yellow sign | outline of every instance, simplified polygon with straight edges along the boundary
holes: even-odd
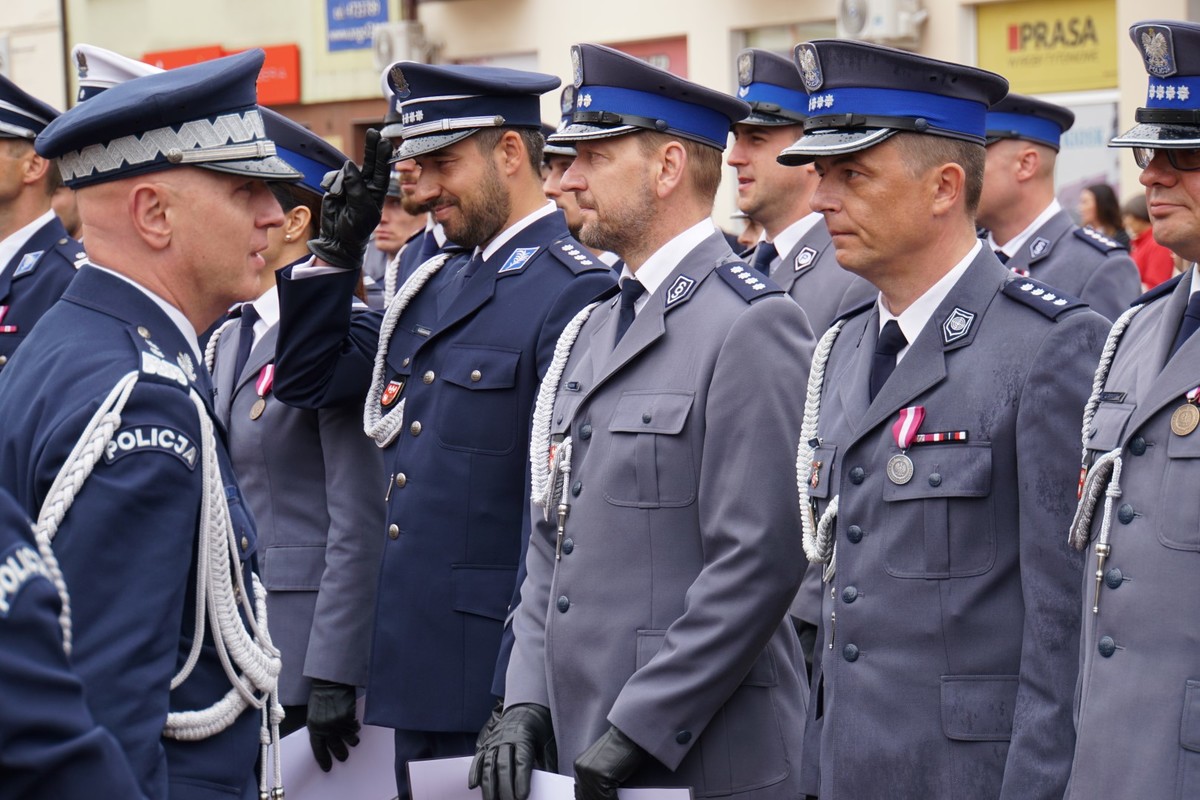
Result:
[[[1115,0],[1023,0],[1019,2],[987,4],[976,6],[979,67],[1005,75],[1014,92],[1032,94],[1112,88],[1117,86],[1117,47],[1127,43],[1125,34],[1117,28]]]

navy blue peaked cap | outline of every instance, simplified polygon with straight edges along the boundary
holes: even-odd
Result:
[[[398,62],[386,70],[386,84],[401,117],[399,135],[401,141],[395,152],[395,160],[402,160],[435,151],[461,140],[486,127],[517,127],[541,129],[540,95],[558,87],[562,81],[551,75],[505,68],[470,65],[431,65],[414,62]],[[389,126],[391,138],[395,138],[395,130]]]
[[[576,94],[576,88],[572,83],[564,86],[560,95],[560,106],[561,114],[560,121],[557,127],[546,133],[547,142],[544,149],[544,155],[560,155],[573,157],[577,155],[575,148],[568,143],[551,141],[550,137],[557,133],[566,129],[571,123],[571,119],[574,109]]]
[[[595,44],[579,44],[571,48],[576,95],[571,124],[549,138],[551,143],[565,143],[616,136],[639,130],[659,131],[724,150],[730,127],[747,116],[751,108],[743,101],[681,78],[618,50]]]
[[[769,51],[758,49],[747,49],[740,52],[736,60],[739,86],[737,93],[738,98],[748,103],[752,109],[750,115],[739,122],[752,125],[769,126],[792,125],[803,122],[806,117],[809,99],[802,82],[800,73],[792,60]]]
[[[278,156],[302,175],[296,185],[318,196],[326,194],[321,182],[328,172],[341,169],[349,157],[321,137],[294,121],[265,107],[260,107],[267,137],[274,142]]]
[[[255,83],[265,57],[260,48],[230,56],[138,78],[116,85],[59,116],[36,139],[35,148],[42,157],[57,158],[65,183],[73,189],[178,166],[193,166],[266,180],[297,180],[301,174],[277,156],[275,145],[266,135],[261,111],[257,105]]]
[[[60,112],[21,89],[9,79],[0,74],[0,138],[16,138],[32,140],[56,118]]]
[[[1200,148],[1200,25],[1191,22],[1150,20],[1133,24],[1130,35],[1142,58],[1149,80],[1146,104],[1135,111],[1136,126],[1110,141],[1110,147]]]
[[[1011,93],[988,110],[986,120],[986,133],[989,144],[1000,139],[1024,139],[1049,146],[1056,151],[1060,150],[1061,135],[1073,125],[1075,118],[1074,112],[1062,106],[1036,98],[1018,94]]]
[[[935,59],[884,46],[849,40],[827,39],[801,43],[795,48],[794,57],[809,99],[803,137],[780,153],[779,162],[789,165],[802,165],[819,156],[839,155],[868,148],[903,130],[984,144],[986,140],[986,111],[1008,93],[1008,82],[1000,75],[981,69]]]

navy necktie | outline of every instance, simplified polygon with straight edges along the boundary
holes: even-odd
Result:
[[[771,242],[763,240],[759,242],[754,252],[752,259],[752,266],[761,273],[769,276],[771,262],[777,257],[778,253],[776,246]]]
[[[881,330],[876,345],[872,363],[869,389],[872,402],[896,367],[896,358],[898,354],[908,343],[896,320],[888,321]]]
[[[1007,264],[1010,259],[1010,256],[1006,254],[1003,250],[997,249],[993,251],[1002,264]]]
[[[245,303],[241,308],[241,314],[239,326],[239,336],[235,362],[235,367],[233,375],[235,383],[239,380],[248,360],[253,345],[254,337],[253,327],[259,316],[251,303]]]
[[[1181,325],[1168,357],[1173,356],[1187,339],[1200,328],[1200,292],[1195,292],[1191,295],[1182,320]]]
[[[635,316],[635,303],[645,291],[645,287],[635,278],[629,278],[621,281],[620,300],[616,337],[616,341],[619,342],[632,323]]]
[[[459,271],[455,277],[456,286],[453,292],[455,296],[461,294],[467,283],[483,262],[482,254],[476,254],[468,260]]]

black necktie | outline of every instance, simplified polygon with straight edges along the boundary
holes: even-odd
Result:
[[[908,343],[896,320],[892,319],[886,323],[879,334],[874,353],[870,378],[870,399],[873,401],[896,367],[896,356]]]
[[[1169,357],[1174,355],[1187,339],[1200,328],[1200,292],[1196,292],[1191,295],[1182,320],[1181,325],[1172,347]]]
[[[759,242],[753,254],[752,265],[755,269],[764,274],[769,276],[771,262],[777,257],[778,253],[776,246],[772,242],[764,241]]]
[[[466,262],[455,277],[456,287],[453,292],[455,296],[461,293],[472,276],[483,262],[481,254],[477,253]]]
[[[259,316],[251,303],[245,303],[241,308],[241,314],[239,328],[239,336],[235,362],[235,367],[233,375],[235,383],[239,380],[248,360],[253,345],[254,337],[253,327]]]
[[[645,291],[645,287],[635,278],[629,278],[621,281],[620,300],[616,338],[618,343],[634,320],[635,314],[635,303]]]
[[[993,251],[1002,264],[1007,264],[1010,259],[1010,256],[1000,249],[997,249]]]

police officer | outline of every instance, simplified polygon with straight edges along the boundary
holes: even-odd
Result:
[[[806,554],[824,578],[823,607],[804,755],[806,776],[818,768],[821,799],[896,797],[948,798],[1062,797],[1073,743],[1070,720],[1077,647],[1079,559],[1060,534],[1070,522],[1075,422],[1107,325],[1080,301],[1008,271],[976,237],[973,217],[983,177],[986,108],[1006,94],[1006,80],[993,73],[878,46],[840,39],[798,44],[794,53],[813,107],[802,138],[780,156],[784,161],[815,164],[820,180],[812,202],[824,215],[841,264],[879,287],[878,300],[843,316],[824,336],[814,360],[798,461]]]
[[[1200,336],[1194,336],[1200,316],[1200,281],[1194,266],[1141,297],[1113,326],[1084,418],[1084,466],[1090,468],[1070,538],[1085,554],[1075,754],[1067,797],[1197,797],[1200,793],[1200,657],[1193,611],[1200,599],[1200,508],[1194,490],[1200,474],[1197,398],[1200,381]],[[1110,146],[1132,148],[1147,198],[1154,239],[1190,263],[1200,258],[1200,93],[1200,24],[1154,20],[1133,24],[1130,33],[1150,79],[1145,106],[1136,110],[1134,127],[1111,141]]]
[[[1114,320],[1140,292],[1140,279],[1126,247],[1091,229],[1078,227],[1059,203],[1054,192],[1054,168],[1062,134],[1072,126],[1075,116],[1069,109],[1039,99],[1011,93],[989,110],[987,117],[987,156],[984,181],[977,222],[988,230],[987,243],[1015,273],[1029,276],[1081,299],[1110,320]]]
[[[51,123],[35,141],[42,158],[57,159],[66,183],[76,189],[92,259],[38,326],[0,380],[0,481],[52,541],[72,598],[72,665],[80,676],[93,717],[119,740],[142,793],[149,798],[252,798],[269,786],[255,783],[253,770],[262,731],[280,719],[270,712],[280,662],[258,607],[261,596],[251,575],[256,535],[242,505],[211,400],[210,382],[195,337],[234,302],[253,296],[262,268],[267,229],[282,224],[282,214],[263,179],[292,180],[299,175],[275,156],[255,102],[255,81],[265,56],[258,50],[132,80],[80,104]]]
[[[366,398],[366,428],[384,453],[388,480],[378,488],[387,505],[387,522],[368,683],[366,721],[395,729],[397,789],[408,797],[406,762],[415,758],[468,754],[494,703],[493,682],[502,628],[512,594],[528,513],[526,481],[528,431],[535,390],[550,363],[559,331],[586,302],[612,285],[612,274],[570,237],[561,213],[541,193],[539,95],[559,85],[552,76],[498,68],[401,63],[389,70],[389,85],[402,100],[402,140],[394,158],[415,160],[421,169],[413,200],[429,205],[451,240],[474,249],[469,260],[451,260],[445,253],[420,265],[382,315],[373,312],[350,319],[349,299],[359,263],[351,258],[332,267],[302,266],[282,273],[277,392],[282,400],[311,409]],[[369,205],[348,190],[324,198],[329,215],[343,207],[351,221]],[[347,170],[346,186],[357,187],[357,170]],[[373,166],[362,179],[377,180]]]
[[[142,797],[119,744],[108,731],[96,724],[86,704],[82,682],[70,667],[60,626],[61,598],[51,577],[52,569],[32,536],[29,521],[8,493],[0,490],[0,779],[0,797],[4,800],[31,800],[48,797],[75,800],[93,797],[101,787],[108,796],[136,799]]]
[[[15,351],[41,316],[57,301],[85,258],[82,246],[69,236],[51,206],[51,198],[62,182],[55,165],[35,152],[33,140],[60,112],[26,93],[0,74],[0,158],[6,165],[0,173],[0,372],[4,369]]]
[[[823,332],[840,312],[874,297],[875,291],[869,283],[838,267],[828,232],[820,215],[809,208],[809,201],[818,179],[811,166],[787,167],[776,160],[780,152],[802,135],[802,124],[808,112],[808,99],[793,61],[766,50],[746,49],[737,56],[738,96],[752,107],[749,115],[732,126],[733,142],[726,160],[737,172],[737,207],[763,227],[763,235],[747,258],[757,270],[772,277],[803,308],[814,332]]]
[[[275,643],[283,656],[278,695],[287,712],[283,735],[307,724],[316,761],[328,772],[334,757],[345,761],[348,745],[357,744],[356,686],[365,686],[372,617],[379,562],[384,507],[378,492],[385,479],[380,450],[362,432],[362,402],[317,410],[296,409],[279,402],[273,391],[279,310],[275,271],[309,258],[307,241],[316,236],[323,175],[344,165],[347,157],[316,135],[279,114],[263,108],[266,131],[281,158],[303,174],[299,182],[274,184],[271,189],[284,209],[284,226],[270,229],[257,300],[239,306],[231,320],[210,339],[217,415],[228,431],[231,459],[259,533],[259,561]]]
[[[488,800],[525,800],[534,753],[556,740],[558,772],[576,777],[576,798],[614,798],[619,785],[690,786],[697,797],[795,798],[798,773],[791,765],[801,737],[805,687],[796,636],[785,615],[803,572],[795,552],[799,515],[789,495],[800,408],[793,395],[807,371],[813,339],[802,312],[775,284],[736,259],[710,218],[729,126],[747,115],[747,105],[605,47],[583,43],[572,50],[577,98],[572,124],[552,139],[573,143],[579,153],[562,184],[579,197],[584,243],[616,252],[625,260],[621,291],[577,316],[563,335],[535,411],[532,449],[533,525],[503,715],[476,755],[470,778]]]

